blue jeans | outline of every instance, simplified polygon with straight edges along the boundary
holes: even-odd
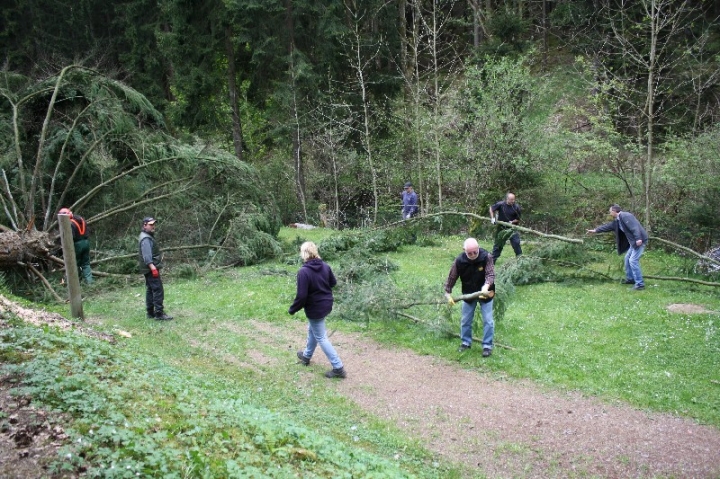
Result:
[[[318,344],[331,364],[333,369],[339,369],[343,367],[343,364],[332,344],[327,337],[325,318],[318,320],[308,319],[308,329],[307,344],[303,354],[306,358],[311,358]]]
[[[636,286],[644,286],[644,282],[639,262],[639,260],[645,249],[646,245],[644,244],[639,247],[631,246],[627,252],[624,260],[626,276],[627,279],[634,281]]]
[[[492,349],[493,345],[494,330],[493,307],[493,300],[486,303],[481,303],[477,300],[474,300],[469,303],[462,300],[461,311],[461,336],[462,344],[468,345],[472,345],[472,333],[473,321],[476,308],[479,302],[483,321],[483,336],[482,343],[483,349]]]

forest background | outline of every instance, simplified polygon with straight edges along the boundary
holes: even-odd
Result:
[[[616,203],[635,213],[652,233],[704,252],[716,243],[720,189],[718,185],[720,44],[717,2],[654,0],[638,1],[352,1],[332,2],[274,1],[110,1],[44,2],[15,0],[2,9],[0,43],[3,60],[0,129],[4,230],[53,230],[57,209],[67,205],[89,220],[95,261],[132,250],[139,219],[150,214],[162,221],[164,245],[199,247],[186,250],[188,259],[216,255],[216,264],[248,264],[279,252],[274,238],[281,224],[300,222],[340,228],[370,226],[397,220],[403,182],[413,181],[423,213],[465,211],[487,216],[487,207],[512,189],[525,209],[524,224],[540,231],[573,234],[604,220],[608,205]],[[108,271],[132,272],[133,260],[103,264]],[[470,232],[483,236],[491,231],[475,224]]]

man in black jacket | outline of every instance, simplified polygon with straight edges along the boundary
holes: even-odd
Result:
[[[520,221],[522,209],[516,202],[516,195],[508,191],[504,199],[490,206],[489,211],[492,224],[496,224],[496,220],[517,225]],[[501,254],[505,243],[508,239],[507,234],[503,233],[511,227],[497,224],[494,239],[494,244],[492,254],[494,261],[497,261]],[[517,257],[522,255],[520,236],[518,232],[514,230],[509,238],[510,243]]]
[[[639,264],[639,260],[645,250],[648,240],[648,235],[646,231],[633,214],[622,211],[620,206],[616,204],[610,207],[609,213],[614,219],[610,222],[593,229],[587,230],[588,234],[608,232],[612,231],[615,235],[618,254],[626,253],[624,259],[626,278],[622,284],[633,284],[632,290],[640,290],[644,289],[644,282],[641,269]]]
[[[485,250],[480,248],[476,239],[470,237],[464,241],[464,252],[457,257],[454,261],[445,284],[446,299],[453,306],[452,290],[459,277],[461,281],[463,295],[480,292],[489,293],[494,287],[495,274],[493,257]],[[461,345],[458,352],[463,352],[470,348],[472,343],[472,326],[477,305],[480,304],[483,323],[482,356],[488,358],[492,353],[494,333],[493,302],[492,296],[482,296],[468,300],[463,300],[461,310]]]
[[[163,305],[164,299],[164,290],[160,275],[160,271],[163,267],[162,262],[162,253],[154,238],[156,220],[150,216],[143,219],[143,225],[142,230],[139,236],[139,265],[140,271],[144,274],[146,286],[146,306],[147,316],[149,319],[164,320],[170,320],[174,318],[165,314]]]

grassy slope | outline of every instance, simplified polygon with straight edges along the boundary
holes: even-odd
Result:
[[[269,347],[258,341],[248,320],[261,320],[282,327],[298,320],[285,313],[294,295],[294,276],[297,266],[289,261],[208,274],[195,280],[168,281],[166,291],[168,311],[177,316],[176,322],[158,323],[144,319],[144,287],[138,284],[92,296],[84,309],[100,329],[130,331],[134,338],[122,341],[122,353],[138,360],[127,368],[149,368],[156,375],[139,381],[163,384],[167,391],[139,388],[130,413],[138,422],[156,413],[170,429],[187,433],[191,420],[176,406],[183,389],[208,404],[238,401],[266,419],[250,426],[219,422],[215,434],[210,423],[196,424],[199,444],[205,444],[223,431],[242,431],[230,436],[233,444],[257,440],[256,431],[266,423],[279,424],[278,441],[286,445],[289,437],[299,436],[293,449],[322,451],[325,446],[308,440],[309,435],[327,439],[335,448],[313,461],[295,460],[286,465],[288,471],[311,471],[321,477],[336,469],[332,458],[360,448],[372,455],[360,458],[354,467],[382,469],[385,478],[414,473],[424,477],[453,477],[458,471],[439,464],[411,438],[407,439],[391,426],[365,414],[337,395],[324,378],[319,377],[310,384],[302,382],[287,344]],[[720,339],[717,314],[681,315],[667,313],[665,307],[672,303],[695,303],[720,311],[720,297],[709,288],[649,281],[647,290],[637,294],[614,282],[578,282],[518,287],[511,306],[496,327],[496,341],[514,349],[497,349],[490,361],[475,355],[457,356],[457,340],[430,333],[420,326],[404,321],[371,321],[367,329],[360,323],[334,322],[339,329],[359,331],[385,343],[455,360],[462,366],[507,378],[528,378],[554,389],[574,389],[611,401],[620,400],[642,408],[679,413],[720,428]],[[409,291],[419,287],[439,291],[452,260],[459,250],[463,238],[443,238],[433,247],[407,246],[387,257],[401,266],[392,276],[399,291]],[[646,274],[666,273],[678,263],[653,249],[642,260]],[[622,260],[608,249],[602,263],[589,266],[619,278]],[[281,455],[272,447],[260,447],[255,458],[264,474]],[[258,353],[275,360],[268,363],[281,365],[249,369],[241,365],[246,355]],[[280,233],[288,244],[299,235],[317,241],[331,232],[284,230]],[[391,465],[399,451],[401,472]],[[433,312],[420,309],[410,313],[422,317]],[[221,467],[207,464],[195,458],[195,467]],[[142,408],[137,404],[157,404],[156,411]],[[511,260],[511,251],[507,251],[499,263]],[[186,406],[196,415],[199,405]],[[299,427],[304,433],[288,433]],[[460,311],[453,310],[455,321]],[[187,448],[181,441],[176,447]]]

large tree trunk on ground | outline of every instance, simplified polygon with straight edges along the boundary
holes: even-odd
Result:
[[[0,233],[0,270],[9,268],[15,266],[20,262],[26,262],[38,258],[44,258],[50,253],[50,249],[55,245],[49,234],[46,232],[32,230],[28,232],[17,232],[13,231]]]

